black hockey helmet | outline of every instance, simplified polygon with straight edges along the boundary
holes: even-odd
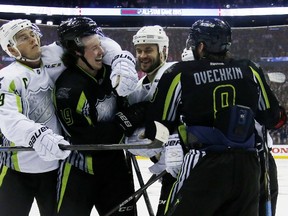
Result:
[[[95,34],[97,34],[101,36],[104,36],[101,27],[98,27],[95,21],[87,17],[74,17],[76,18],[71,18],[66,21],[64,21],[58,26],[57,31],[59,39],[64,48],[68,49],[70,48],[71,50],[71,44],[73,47],[73,45],[77,47],[83,47],[82,43],[80,39],[83,37],[88,36]],[[73,42],[72,44],[70,43]]]
[[[231,45],[231,29],[230,25],[226,22],[222,20],[215,18],[211,19],[204,19],[196,21],[192,26],[187,40],[186,43],[186,48],[188,49],[191,47],[193,51],[198,45],[202,41],[205,45],[206,51],[209,53],[224,53],[228,51]]]

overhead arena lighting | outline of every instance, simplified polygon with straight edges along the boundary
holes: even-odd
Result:
[[[7,13],[20,13],[40,15],[46,15],[51,16],[55,15],[74,16],[96,16],[94,15],[101,16],[195,16],[249,16],[254,16],[277,15],[288,15],[288,7],[247,8],[240,8],[198,9],[190,9],[186,8],[182,9],[170,8],[82,8],[78,7],[74,8],[58,7],[27,6],[13,5],[0,5],[0,12]]]

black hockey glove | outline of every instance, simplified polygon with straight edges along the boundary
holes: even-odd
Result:
[[[146,123],[145,126],[145,138],[147,138],[151,140],[154,140],[156,135],[156,127],[154,123],[155,122],[148,122],[150,123]]]
[[[145,118],[145,114],[150,102],[141,102],[132,105],[124,110],[115,114],[115,120],[123,130],[124,134],[129,137],[130,136],[131,136],[136,128],[140,127],[144,124]]]

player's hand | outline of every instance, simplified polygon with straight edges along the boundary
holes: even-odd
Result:
[[[171,174],[174,178],[176,178],[181,168],[183,161],[184,154],[183,151],[178,135],[179,134],[172,134],[174,135],[170,135],[169,140],[168,142],[164,144],[165,152],[165,159],[166,171]]]
[[[47,128],[46,126],[41,126],[35,133],[35,131],[31,133],[28,137],[26,141],[29,145],[31,147],[38,153],[39,157],[46,161],[60,160],[64,159],[68,157],[70,153],[70,151],[66,150],[61,150],[58,145],[61,144],[66,145],[70,145],[63,137],[52,132],[52,130]]]
[[[126,51],[122,51],[116,55],[113,59],[111,65],[112,71],[110,77],[113,89],[114,88],[115,89],[119,96],[126,96],[133,92],[135,90],[138,80],[138,74],[135,67],[136,62],[134,57],[130,52]]]
[[[124,134],[129,137],[130,136],[133,134],[134,130],[143,125],[145,120],[145,115],[148,105],[149,107],[150,102],[141,102],[134,104],[124,110],[115,114],[115,120],[123,130]]]

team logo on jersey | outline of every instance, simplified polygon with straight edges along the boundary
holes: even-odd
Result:
[[[116,96],[113,94],[105,96],[102,100],[97,100],[96,107],[98,121],[108,121],[112,119],[116,112],[116,106],[117,108],[116,101]]]
[[[26,113],[32,121],[33,120],[39,123],[48,123],[53,116],[55,110],[52,101],[52,88],[53,87],[49,86],[45,88],[40,87],[37,91],[28,91],[27,96],[27,103],[25,104],[26,108]]]
[[[72,89],[70,88],[59,88],[56,93],[56,98],[59,99],[68,99],[69,97],[69,91]]]

